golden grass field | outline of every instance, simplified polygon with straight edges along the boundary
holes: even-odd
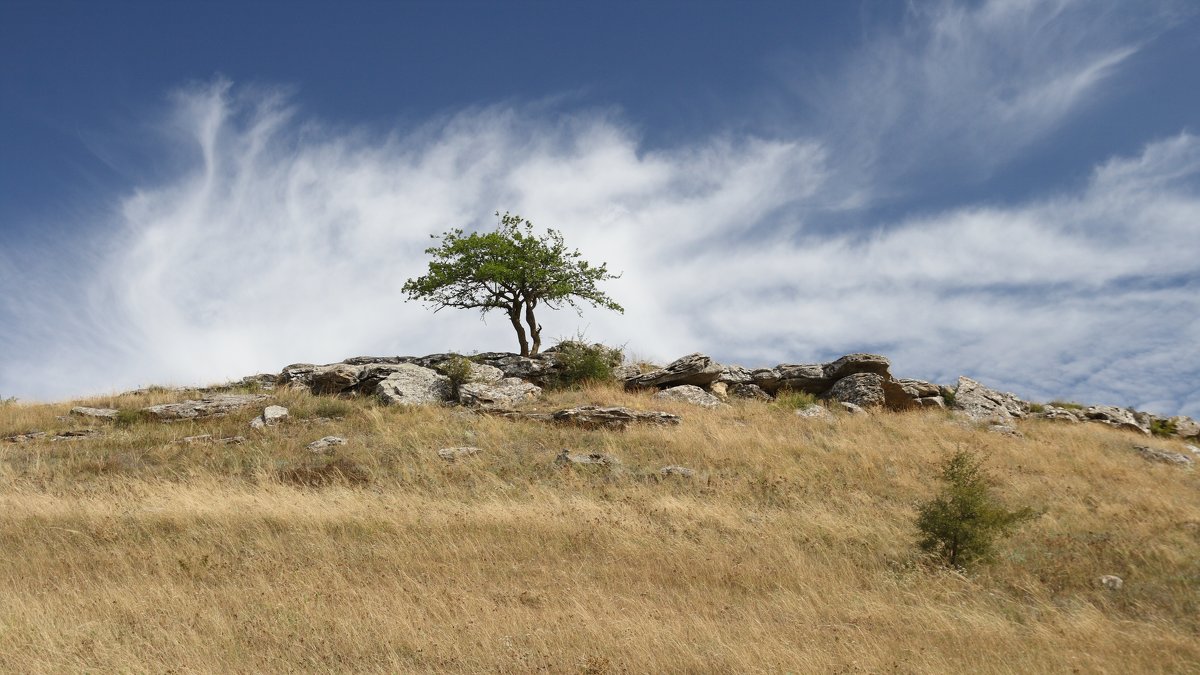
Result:
[[[91,424],[106,431],[96,438],[0,444],[0,670],[11,672],[226,672],[881,673],[1200,672],[1200,474],[1185,468],[1149,463],[1130,449],[1145,438],[1091,424],[1023,422],[1024,439],[992,434],[938,412],[886,413],[824,421],[799,418],[780,405],[740,401],[728,410],[707,411],[606,387],[549,393],[540,410],[591,402],[673,411],[685,417],[682,426],[595,432],[477,416],[452,408],[384,408],[365,400],[319,399],[295,390],[274,393],[292,418],[278,427],[252,432],[247,423],[261,408],[215,420],[173,423]],[[934,494],[939,463],[959,446],[983,452],[1005,502],[1045,511],[1001,545],[998,560],[965,574],[939,569],[917,555],[914,505]],[[370,481],[302,487],[279,479],[291,469],[325,465],[304,444],[331,433],[350,439],[333,457],[362,466]],[[0,406],[0,437],[35,429],[51,431],[89,426],[78,418],[59,420],[74,404]],[[623,472],[555,467],[553,457],[562,449],[615,454]],[[85,403],[131,409],[187,396],[164,392],[93,399]],[[437,458],[437,448],[478,445],[484,453],[452,464]],[[247,436],[243,445],[182,444],[182,436]],[[658,480],[657,470],[668,463],[693,467],[699,477]],[[1121,591],[1102,590],[1096,579],[1107,573],[1125,578]],[[1151,444],[1180,451],[1181,443],[1156,439]]]

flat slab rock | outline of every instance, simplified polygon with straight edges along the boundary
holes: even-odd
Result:
[[[1151,461],[1191,467],[1194,462],[1193,458],[1180,453],[1176,453],[1164,450],[1139,445],[1134,447],[1134,450],[1144,458]]]
[[[443,448],[437,451],[437,455],[442,459],[448,462],[454,462],[461,459],[478,454],[482,452],[481,448],[473,446],[463,446],[459,447]]]
[[[119,415],[119,411],[115,409],[103,408],[96,408],[80,406],[70,409],[70,415],[104,419],[114,419]]]
[[[953,407],[961,411],[974,420],[993,420],[1002,422],[1015,418],[1022,418],[1026,415],[1027,405],[1011,393],[1000,392],[986,387],[978,382],[966,377],[960,377],[956,388]]]
[[[270,398],[270,396],[257,394],[224,394],[194,400],[150,406],[143,409],[146,414],[160,421],[168,421],[219,416],[257,404]]]
[[[682,421],[679,416],[659,411],[640,411],[622,407],[581,406],[580,407],[561,410],[551,414],[551,420],[555,422],[588,428],[624,429],[633,424],[668,425],[678,425]]]
[[[567,449],[563,449],[555,459],[555,463],[561,466],[574,465],[597,465],[611,468],[620,466],[621,462],[613,456],[601,453],[581,454],[572,454]]]
[[[679,385],[662,390],[653,395],[653,399],[675,401],[712,409],[730,407],[716,396],[695,385]]]
[[[699,353],[693,353],[676,360],[663,368],[629,378],[625,383],[627,389],[661,388],[682,385],[706,386],[717,380],[725,369],[720,364],[714,363],[710,357]]]
[[[493,407],[506,408],[517,406],[540,397],[542,389],[535,385],[516,378],[504,378],[495,382],[471,382],[463,384],[459,387],[459,404],[470,407]]]

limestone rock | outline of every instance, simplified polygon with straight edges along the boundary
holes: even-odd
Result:
[[[727,385],[734,384],[749,383],[753,382],[753,371],[738,365],[724,365],[716,381]]]
[[[681,421],[680,416],[658,411],[640,411],[622,407],[581,406],[574,408],[560,410],[552,414],[550,419],[559,423],[589,428],[626,429],[630,424],[678,425]]]
[[[384,379],[377,384],[374,393],[383,403],[391,405],[420,405],[443,402],[449,400],[452,388],[449,379],[433,370],[413,364],[408,363],[391,366],[394,370]]]
[[[517,354],[498,352],[491,352],[476,355],[472,357],[473,362],[498,368],[502,371],[505,377],[516,377],[543,386],[558,372],[553,358],[536,358],[524,357]]]
[[[636,365],[628,364],[615,367],[612,371],[614,379],[620,382],[626,381],[641,374],[641,369]]]
[[[996,419],[1005,420],[1025,417],[1025,406],[1015,395],[996,391],[988,388],[976,381],[966,377],[960,377],[955,391],[953,407],[964,412],[969,417],[976,420]]]
[[[754,382],[766,390],[773,393],[782,390],[788,390],[802,392],[817,395],[824,393],[834,384],[835,380],[827,376],[825,366],[818,364],[780,364],[770,371],[775,378],[773,384],[770,375],[761,380],[755,378]],[[755,375],[760,373],[756,370]]]
[[[224,394],[207,397],[197,400],[188,400],[183,402],[162,404],[148,407],[143,409],[146,414],[159,421],[168,421],[186,419],[193,419],[225,415],[231,412],[254,405],[270,398],[266,395],[256,394]]]
[[[917,399],[937,397],[941,397],[940,387],[938,385],[921,380],[905,378],[900,378],[895,380],[896,384],[900,386],[912,398]]]
[[[889,372],[890,362],[886,357],[874,354],[856,353],[846,355],[824,366],[825,377],[831,381],[837,381],[850,375],[864,373],[876,374],[885,379],[892,379]]]
[[[676,360],[661,369],[633,377],[626,381],[626,388],[631,389],[659,387],[663,388],[687,384],[699,386],[705,386],[719,379],[723,367],[713,362],[709,357],[699,353],[694,353]]]
[[[358,383],[363,370],[362,366],[340,363],[318,368],[313,371],[309,379],[309,386],[312,393],[316,395],[335,395],[352,390]]]
[[[934,396],[918,398],[915,402],[917,406],[924,408],[938,408],[942,409],[946,408],[946,404],[942,396],[938,395],[939,396]]]
[[[725,382],[716,381],[709,385],[709,392],[714,395],[723,400],[728,397],[728,384]]]
[[[661,468],[658,472],[660,476],[667,477],[694,478],[696,472],[691,468],[675,465],[669,465]]]
[[[269,426],[273,426],[285,420],[289,417],[289,410],[285,407],[276,405],[272,405],[266,407],[260,416],[251,421],[250,426],[256,429],[261,429]]]
[[[1076,423],[1083,419],[1082,414],[1072,409],[1051,405],[1044,405],[1042,411],[1034,416],[1044,419]]]
[[[311,452],[318,453],[327,452],[331,447],[348,444],[345,438],[334,436],[327,436],[310,443],[305,447]]]
[[[1189,456],[1164,450],[1138,445],[1140,446],[1134,446],[1134,450],[1139,453],[1142,457],[1150,461],[1187,466],[1193,465],[1194,460]]]
[[[1088,407],[1081,412],[1085,420],[1103,423],[1113,427],[1137,432],[1146,435],[1150,434],[1149,424],[1144,424],[1138,420],[1133,411],[1113,406],[1096,405]]]
[[[465,446],[461,447],[443,448],[437,451],[438,456],[442,459],[449,462],[453,462],[482,452],[480,448],[472,446]]]
[[[816,404],[812,404],[798,409],[794,412],[798,417],[821,419],[827,419],[831,417],[831,413],[823,406]]]
[[[837,405],[841,407],[845,412],[851,415],[857,415],[861,416],[870,414],[865,409],[851,402],[838,402]]]
[[[609,455],[600,453],[582,454],[572,454],[565,448],[555,457],[555,463],[561,466],[574,465],[596,465],[611,468],[619,467],[621,463],[616,457]]]
[[[1108,590],[1113,591],[1120,590],[1123,586],[1123,579],[1116,575],[1103,575],[1097,580],[1099,585]]]
[[[504,378],[493,383],[479,382],[470,382],[460,386],[458,399],[461,405],[472,407],[499,407],[506,408],[513,407],[540,397],[542,389],[535,385],[516,378]]]
[[[81,406],[70,409],[70,414],[72,415],[103,419],[114,419],[119,415],[119,411],[115,409],[84,407]]]
[[[42,439],[48,436],[47,432],[41,431],[29,431],[29,432],[8,436],[2,439],[5,441],[12,443],[22,443]]]
[[[840,402],[853,404],[862,408],[882,407],[886,400],[883,387],[884,377],[874,373],[856,373],[839,379],[824,396],[829,399]]]
[[[1200,438],[1200,424],[1191,418],[1186,416],[1176,416],[1168,419],[1168,422],[1174,427],[1176,435],[1184,439],[1195,438]]]
[[[728,407],[728,405],[722,402],[719,398],[695,385],[679,385],[658,391],[653,397],[654,399],[667,400],[687,403],[706,408],[715,408]]]
[[[767,401],[771,400],[771,396],[764,389],[753,383],[736,383],[728,386],[728,391],[729,395],[739,398]]]

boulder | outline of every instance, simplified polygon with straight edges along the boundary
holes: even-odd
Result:
[[[614,379],[620,382],[623,382],[639,375],[643,372],[641,370],[637,365],[627,364],[615,367],[612,371]]]
[[[847,402],[838,402],[837,405],[841,407],[842,410],[851,415],[868,415],[869,413],[863,408],[853,403]]]
[[[728,397],[728,384],[725,382],[716,381],[709,385],[709,392],[723,400]]]
[[[937,396],[923,397],[915,400],[916,406],[924,408],[938,408],[942,409],[947,408],[943,397],[939,395]]]
[[[740,398],[768,401],[771,400],[771,396],[763,389],[757,385],[752,383],[738,383],[727,386],[729,395]]]
[[[460,404],[471,407],[496,407],[507,408],[515,406],[537,399],[541,395],[542,389],[535,385],[516,378],[504,378],[491,383],[485,382],[470,382],[460,385],[458,399]]]
[[[662,390],[654,395],[654,399],[682,402],[706,408],[714,408],[729,407],[716,396],[694,385],[680,385]]]
[[[574,408],[560,410],[552,414],[550,419],[555,422],[587,428],[600,429],[626,429],[630,424],[678,425],[681,421],[680,416],[658,411],[640,411],[622,407],[581,406]]]
[[[69,414],[79,416],[102,419],[116,419],[120,412],[116,409],[84,407],[80,406],[71,409]]]
[[[855,373],[840,379],[824,394],[825,398],[839,402],[850,403],[862,408],[883,407],[886,400],[883,386],[884,378],[880,375],[873,373]]]
[[[1123,586],[1123,579],[1116,575],[1104,575],[1098,578],[1098,584],[1107,590],[1114,591],[1120,590]]]
[[[941,391],[938,385],[921,380],[906,378],[895,379],[895,383],[901,387],[911,398],[916,399],[941,397]]]
[[[976,381],[966,377],[960,377],[954,395],[954,408],[962,411],[969,417],[976,420],[1005,420],[1025,417],[1026,405],[1013,394],[1000,392],[988,388]]]
[[[1089,421],[1099,422],[1113,427],[1137,432],[1146,435],[1150,435],[1149,423],[1143,424],[1132,410],[1111,406],[1096,405],[1085,408],[1082,412],[1083,418]]]
[[[276,378],[276,386],[288,386],[309,387],[313,373],[320,367],[313,364],[302,363],[287,365]]]
[[[664,388],[687,384],[699,386],[706,386],[719,379],[723,367],[713,362],[709,357],[699,353],[695,353],[683,357],[669,364],[664,368],[630,378],[625,384],[627,389],[652,388]]]
[[[826,419],[831,417],[831,413],[823,406],[816,404],[811,404],[795,411],[796,416],[807,418]]]
[[[376,385],[374,393],[383,403],[390,405],[420,405],[443,402],[450,399],[452,392],[451,384],[449,379],[433,370],[409,363],[403,363],[389,367],[395,369]]]
[[[853,374],[867,373],[879,375],[886,380],[891,379],[889,371],[890,362],[886,357],[874,354],[855,353],[843,356],[836,360],[824,365],[825,377],[831,381],[836,381]]]
[[[347,441],[345,438],[336,436],[327,436],[307,444],[306,449],[314,453],[324,453],[329,451],[329,449],[335,446],[346,445]]]
[[[1168,419],[1168,422],[1174,427],[1176,435],[1184,439],[1195,438],[1200,438],[1200,424],[1191,418],[1186,416],[1176,416]]]
[[[1034,416],[1044,419],[1077,423],[1083,419],[1082,414],[1072,409],[1051,405],[1045,405],[1040,413],[1036,413]]]
[[[1145,446],[1134,446],[1134,450],[1139,453],[1142,457],[1150,461],[1173,464],[1184,466],[1192,466],[1194,462],[1193,458],[1183,454]]]
[[[448,462],[452,462],[483,452],[480,448],[472,446],[465,446],[461,447],[443,448],[437,451],[438,456],[442,459]]]
[[[780,377],[779,372],[773,368],[761,368],[751,371],[751,384],[768,393],[772,393],[778,389]]]
[[[190,400],[176,403],[160,404],[142,409],[149,416],[160,421],[167,421],[222,416],[234,411],[254,405],[270,398],[266,395],[256,394],[224,394],[207,397],[197,400]]]
[[[315,369],[309,377],[309,388],[314,395],[335,395],[352,390],[358,383],[363,370],[362,366],[340,363]]]
[[[289,417],[289,410],[285,407],[276,405],[272,405],[266,407],[260,416],[251,421],[250,426],[256,429],[261,429],[268,426],[273,426],[281,422]]]
[[[545,386],[557,373],[556,362],[551,358],[537,358],[524,357],[517,354],[498,352],[490,352],[472,356],[473,362],[498,368],[503,373],[504,377],[514,377],[531,382],[540,386]]]
[[[814,364],[780,364],[771,370],[776,379],[773,385],[769,377],[761,381],[755,379],[755,383],[772,393],[782,390],[788,390],[802,392],[817,395],[824,393],[834,384],[835,380],[826,376],[826,370],[824,365]]]
[[[724,365],[716,381],[721,383],[730,384],[750,383],[753,382],[753,371],[738,365]]]

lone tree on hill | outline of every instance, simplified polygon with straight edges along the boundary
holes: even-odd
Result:
[[[529,220],[505,212],[495,232],[465,234],[461,228],[431,237],[441,240],[439,245],[425,250],[433,257],[426,275],[406,281],[403,290],[409,298],[433,303],[436,312],[445,307],[480,309],[482,315],[494,309],[504,310],[517,334],[521,356],[536,356],[540,350],[542,327],[535,318],[535,309],[541,304],[558,310],[564,302],[579,311],[577,300],[623,313],[623,308],[597,288],[597,282],[620,277],[609,273],[605,263],[595,266],[582,259],[578,250],[567,250],[560,232],[548,228],[545,236],[537,237]]]

